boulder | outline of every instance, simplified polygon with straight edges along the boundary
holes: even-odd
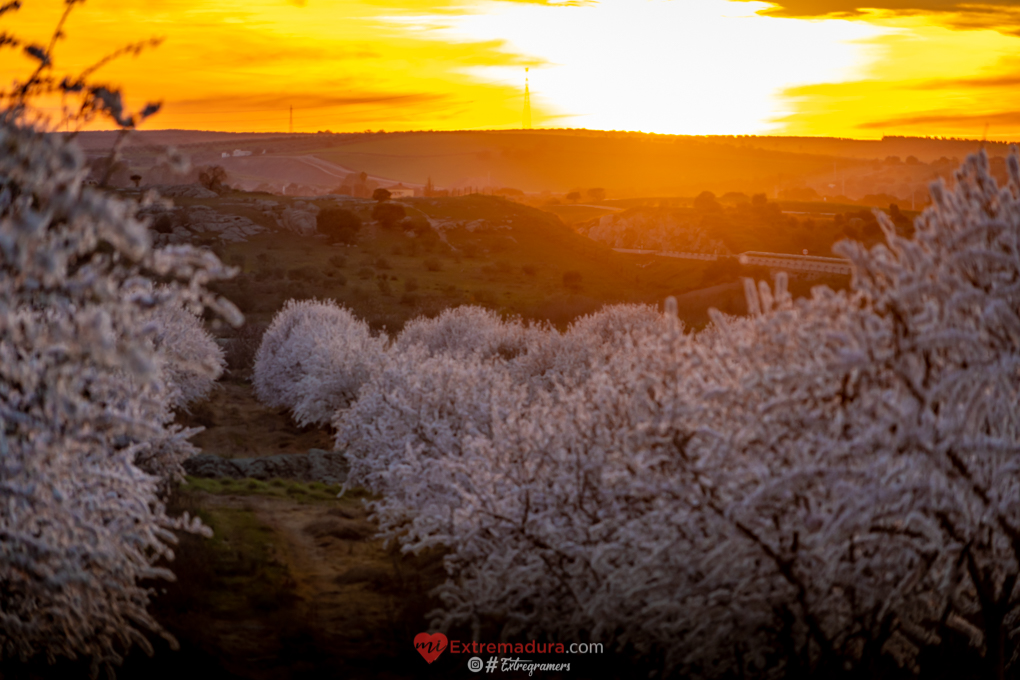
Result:
[[[248,236],[252,236],[264,232],[265,228],[244,217],[220,212],[206,206],[191,206],[186,214],[191,230],[217,234],[222,241],[239,242],[246,241]]]
[[[220,240],[231,242],[246,242],[247,240],[245,234],[235,227],[227,227],[220,235]]]
[[[316,233],[317,229],[317,225],[316,214],[308,210],[304,210],[292,207],[285,209],[282,213],[280,223],[283,228],[289,231],[302,235],[308,236]]]

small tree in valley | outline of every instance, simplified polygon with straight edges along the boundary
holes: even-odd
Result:
[[[328,237],[332,243],[351,244],[356,242],[358,233],[362,225],[360,218],[351,211],[340,208],[324,208],[316,215],[317,230]]]
[[[387,202],[376,203],[372,211],[372,218],[385,228],[392,228],[399,224],[406,214],[405,207],[397,203]]]

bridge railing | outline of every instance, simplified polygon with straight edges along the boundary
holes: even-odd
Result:
[[[759,265],[774,269],[821,273],[829,273],[849,275],[852,267],[847,259],[839,258],[792,254],[749,251],[736,256],[739,262],[744,265]],[[707,261],[717,261],[721,255],[715,253],[705,253],[614,248],[614,252]]]

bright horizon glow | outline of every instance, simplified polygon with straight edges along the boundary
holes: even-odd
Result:
[[[704,0],[697,4],[649,0],[605,0],[598,5],[553,8],[536,4],[485,2],[476,12],[455,17],[402,17],[389,20],[408,26],[432,26],[436,38],[456,42],[505,40],[508,49],[534,58],[531,74],[532,102],[539,101],[552,116],[543,121],[549,126],[631,130],[679,134],[768,134],[782,128],[776,120],[790,113],[780,93],[794,86],[856,78],[873,49],[862,42],[888,32],[859,23],[835,20],[814,22],[758,16],[755,11],[767,8],[767,3],[735,3],[724,0]],[[495,65],[464,68],[463,73],[511,88],[521,80],[520,67]],[[630,23],[643,29],[631,34],[618,28]],[[535,115],[536,124],[543,124],[542,116]],[[805,51],[814,56],[804,60]]]
[[[863,11],[857,14],[796,18],[775,16],[776,4],[719,0],[602,0],[598,2],[560,3],[543,0],[260,0],[207,3],[194,0],[151,0],[140,7],[125,0],[92,0],[74,10],[55,56],[59,75],[76,72],[124,43],[162,35],[166,42],[136,58],[121,58],[99,72],[103,79],[122,87],[133,110],[152,100],[164,101],[163,110],[142,127],[150,129],[182,128],[233,131],[287,131],[289,107],[294,106],[294,132],[385,130],[517,129],[522,126],[524,67],[529,66],[534,127],[578,127],[683,134],[776,134],[876,138],[891,134],[978,137],[1020,139],[1020,36],[1016,26],[996,26],[987,13]],[[57,0],[28,0],[22,10],[5,17],[3,29],[36,41],[46,40],[63,6]],[[0,69],[7,81],[31,66],[23,56],[7,48],[0,57]]]

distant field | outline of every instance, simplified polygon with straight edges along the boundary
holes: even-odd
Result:
[[[633,137],[578,135],[554,131],[511,131],[499,132],[401,133],[366,135],[338,140],[335,145],[311,151],[320,158],[374,175],[423,185],[429,177],[440,187],[477,186],[511,187],[531,192],[546,190],[559,192],[596,187],[605,187],[611,196],[695,195],[701,191],[769,191],[781,177],[808,176],[832,167],[830,157],[759,149],[697,138],[655,136]]]

